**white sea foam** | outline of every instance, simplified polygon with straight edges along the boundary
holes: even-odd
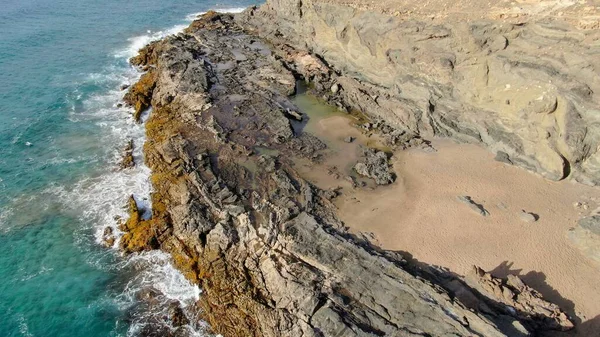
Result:
[[[130,58],[136,55],[139,50],[151,42],[162,39],[167,36],[176,34],[184,30],[188,26],[185,24],[181,24],[166,30],[162,30],[154,32],[149,30],[146,34],[130,38],[128,40],[130,43],[126,48],[121,50],[113,55],[117,58]]]
[[[187,307],[194,304],[199,299],[201,291],[197,286],[191,283],[172,265],[170,256],[162,251],[150,251],[131,255],[124,263],[122,267],[133,268],[139,271],[135,277],[128,283],[122,296],[130,301],[140,289],[147,288],[152,288],[159,291],[165,297],[170,300],[178,301],[182,307]]]
[[[132,316],[136,317],[131,325],[127,335],[133,337],[139,335],[147,325],[151,325],[151,330],[162,329],[177,330],[168,319],[164,319],[170,316],[169,311],[170,305],[175,304],[181,308],[183,313],[188,319],[190,323],[178,329],[185,329],[187,336],[201,337],[206,335],[207,325],[198,318],[196,304],[200,296],[201,291],[197,286],[191,283],[172,265],[170,256],[162,251],[152,251],[132,255],[121,264],[120,269],[135,270],[135,276],[130,279],[124,290],[117,298],[117,302],[124,311],[141,298],[151,294],[152,300],[147,305],[143,306],[142,312],[133,312]]]
[[[199,16],[207,12],[198,12],[187,15],[185,18],[186,23],[178,25],[166,30],[154,31],[148,30],[146,34],[130,38],[128,41],[130,42],[128,46],[113,55],[117,58],[130,58],[136,55],[139,51],[141,49],[151,42],[159,40],[167,36],[178,34],[188,27],[189,23],[194,20]],[[232,7],[228,8],[218,8],[213,10],[224,13],[239,13],[246,9],[245,7]]]
[[[214,11],[224,13],[239,13],[243,12],[246,8],[247,7],[231,7],[229,8],[217,8],[213,9]],[[186,16],[186,21],[191,21],[195,20],[201,15],[205,14],[207,12],[196,12],[198,13],[193,13]]]
[[[76,211],[80,218],[95,234],[95,240],[100,244],[105,227],[112,227],[114,232],[119,236],[116,218],[125,219],[128,215],[125,207],[129,196],[133,195],[139,207],[145,212],[144,216],[149,217],[151,208],[150,196],[152,188],[149,178],[151,173],[149,168],[144,164],[142,148],[145,141],[145,133],[144,126],[134,122],[131,117],[131,108],[117,106],[125,93],[117,88],[122,84],[131,84],[138,80],[140,75],[133,67],[111,66],[101,73],[91,74],[83,80],[83,85],[90,84],[106,86],[113,88],[100,95],[85,97],[78,92],[73,93],[70,97],[71,112],[69,118],[74,123],[82,122],[93,123],[103,131],[100,139],[94,139],[104,151],[99,160],[106,161],[111,168],[101,174],[83,179],[70,187],[56,186],[45,192],[50,195],[58,197],[66,207]],[[116,267],[119,271],[136,271],[116,300],[122,309],[138,308],[139,294],[148,289],[158,292],[159,305],[149,305],[141,312],[134,313],[128,336],[136,336],[149,321],[156,322],[152,317],[166,317],[169,304],[175,302],[183,309],[184,314],[190,318],[190,325],[184,327],[190,336],[205,336],[206,325],[196,317],[195,307],[201,293],[197,285],[192,284],[174,267],[168,254],[160,251],[153,251],[127,256]],[[130,38],[127,46],[113,54],[123,64],[123,60],[134,56],[148,43],[182,31],[189,23],[202,13],[194,13],[186,17],[186,24],[177,25],[169,29],[157,31],[150,31],[146,34]],[[122,155],[122,150],[129,139],[133,139],[135,167],[130,169],[118,170],[116,166]],[[221,12],[240,13],[245,8],[217,8]]]
[[[34,335],[30,332],[25,318],[23,315],[19,315],[18,319],[19,325],[19,331],[22,336],[29,337],[33,337]]]
[[[27,281],[38,276],[54,270],[53,268],[48,268],[44,266],[42,266],[38,272],[32,273],[21,278],[21,281]]]

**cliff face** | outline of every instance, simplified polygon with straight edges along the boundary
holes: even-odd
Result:
[[[447,136],[466,141],[482,143],[498,155],[498,159],[539,173],[552,180],[571,178],[587,184],[597,185],[600,181],[600,100],[597,94],[600,90],[600,47],[598,43],[600,32],[597,28],[597,9],[592,2],[544,1],[525,2],[518,8],[502,0],[493,6],[479,1],[457,2],[450,7],[442,1],[384,1],[377,3],[359,0],[345,2],[336,0],[268,0],[266,4],[238,19],[243,26],[276,44],[287,44],[314,53],[335,70],[334,81],[340,85],[344,104],[384,120],[396,127],[425,136]]]
[[[479,336],[527,335],[527,329],[568,329],[573,326],[564,313],[526,286],[512,287],[491,279],[483,283],[487,291],[504,293],[503,297],[488,298],[449,275],[422,272],[407,265],[399,254],[381,251],[345,231],[330,200],[337,192],[320,190],[303,179],[293,168],[294,159],[317,161],[326,145],[310,134],[293,131],[293,120],[303,119],[288,97],[296,89],[293,71],[313,80],[314,92],[345,108],[333,95],[335,80],[341,88],[340,97],[358,101],[366,95],[344,81],[365,85],[349,77],[337,76],[324,62],[304,51],[281,45],[272,50],[258,37],[246,34],[230,15],[208,13],[194,23],[182,34],[150,44],[132,62],[149,70],[142,90],[133,89],[132,104],[151,102],[153,111],[147,123],[146,162],[152,170],[153,196],[153,216],[148,221],[139,217],[135,205],[131,205],[132,218],[122,226],[127,233],[121,240],[121,247],[127,252],[159,248],[172,254],[176,265],[191,280],[200,284],[202,315],[216,332],[228,336]],[[270,4],[287,8],[284,19],[299,20],[306,6],[282,2]],[[394,142],[415,140],[414,135],[390,130],[387,134]],[[374,107],[385,113],[375,98],[368,98],[364,108]],[[424,127],[423,119],[413,118],[414,128]],[[389,112],[390,119],[401,122],[401,115]],[[506,307],[517,302],[523,310]],[[470,305],[466,307],[458,298],[467,298]],[[258,13],[248,12],[246,18]],[[390,95],[385,102],[396,99]]]

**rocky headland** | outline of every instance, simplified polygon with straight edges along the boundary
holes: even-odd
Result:
[[[318,167],[329,160],[328,140],[306,130],[309,116],[294,103],[299,81],[306,84],[309,94],[350,117],[361,134],[344,139],[360,150],[347,170],[329,172],[359,188],[376,189],[396,181],[389,155],[396,150],[417,147],[433,151],[427,138],[442,137],[483,144],[504,162],[526,168],[552,180],[570,179],[590,185],[600,184],[597,122],[599,80],[595,68],[600,64],[598,30],[582,16],[577,23],[542,15],[528,16],[522,13],[500,17],[482,9],[467,21],[460,15],[400,1],[387,1],[375,6],[367,2],[271,0],[236,16],[210,12],[197,19],[183,33],[149,44],[131,62],[145,72],[139,82],[129,88],[124,100],[135,108],[136,120],[150,105],[153,109],[146,123],[145,163],[152,169],[152,217],[144,220],[133,198],[129,204],[131,218],[121,224],[120,246],[126,253],[159,248],[171,254],[175,265],[204,291],[199,302],[200,315],[216,333],[228,336],[522,336],[573,329],[573,318],[515,276],[502,280],[476,267],[464,278],[443,269],[413,264],[400,253],[381,249],[362,236],[353,235],[341,220],[334,202],[343,191],[316,186],[299,171],[298,162]],[[585,11],[584,5],[563,7],[564,13]],[[168,334],[178,337],[178,314]],[[583,225],[581,231],[587,235],[597,227]],[[477,200],[464,198],[479,209]]]

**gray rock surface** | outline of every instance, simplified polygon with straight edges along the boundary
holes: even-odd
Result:
[[[582,228],[588,230],[592,233],[600,236],[600,215],[594,215],[592,216],[584,217],[578,221],[578,225]]]
[[[387,185],[394,182],[395,178],[389,164],[387,155],[385,152],[376,150],[371,148],[362,148],[362,155],[363,159],[354,166],[354,171],[363,176],[371,178],[379,185]]]
[[[154,109],[147,123],[146,162],[152,170],[152,219],[142,219],[134,201],[130,203],[131,218],[121,226],[125,232],[119,245],[127,252],[159,248],[171,254],[175,264],[188,279],[199,284],[203,291],[200,301],[201,317],[209,323],[213,331],[224,336],[308,337],[313,336],[510,336],[515,326],[524,326],[532,331],[556,327],[544,323],[547,318],[503,310],[490,305],[487,313],[469,309],[452,293],[417,268],[410,267],[398,253],[382,251],[346,232],[327,193],[307,182],[293,169],[293,158],[312,160],[325,146],[309,133],[295,134],[284,111],[293,106],[288,97],[294,86],[293,73],[257,38],[243,32],[230,15],[209,12],[196,21],[182,34],[164,39],[145,48],[132,62],[153,71],[152,78],[145,77],[144,94],[132,96],[132,104],[150,99]],[[368,150],[365,173],[383,182],[389,182],[387,158],[382,152]],[[308,57],[293,65],[294,69],[324,69],[317,59]],[[170,315],[173,322],[186,322],[175,309]],[[278,4],[295,8],[299,4],[281,0]]]
[[[469,196],[460,196],[456,198],[461,202],[467,205],[473,211],[484,217],[489,215],[489,213],[484,207],[484,206],[476,202]]]
[[[584,255],[600,264],[600,215],[592,215],[590,216],[584,217],[578,221],[578,225],[568,231],[568,237],[571,241]]]
[[[600,183],[600,97],[600,48],[596,42],[600,37],[600,31],[594,23],[598,9],[589,2],[534,1],[516,7],[509,2],[458,1],[450,6],[442,1],[412,2],[408,1],[268,0],[266,4],[239,17],[238,21],[246,28],[278,45],[290,46],[314,54],[317,60],[299,64],[294,70],[315,82],[315,90],[322,92],[331,102],[381,118],[399,130],[408,130],[423,137],[446,136],[464,141],[481,143],[514,164],[539,173],[548,179],[559,180],[569,177],[584,183],[596,185]],[[282,53],[283,58],[308,61],[310,57],[305,54]],[[344,89],[332,96],[330,89],[334,82]],[[323,68],[330,69],[325,75],[316,73]]]

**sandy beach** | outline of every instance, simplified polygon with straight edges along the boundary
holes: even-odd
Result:
[[[373,191],[353,190],[344,195],[339,204],[341,217],[353,231],[373,233],[381,248],[408,252],[419,262],[446,267],[459,274],[465,274],[472,265],[477,265],[500,277],[510,274],[520,275],[524,281],[542,293],[544,297],[584,320],[600,314],[600,267],[582,255],[567,239],[567,232],[580,217],[596,207],[600,194],[597,189],[566,181],[552,182],[522,169],[495,161],[492,154],[477,145],[459,144],[446,140],[433,141],[436,152],[427,152],[417,149],[396,153],[393,162],[398,178],[394,185]],[[467,195],[491,213],[485,218],[457,200],[460,195]],[[522,210],[540,215],[537,222],[529,223],[522,220],[519,215]]]
[[[600,266],[580,253],[567,238],[568,230],[576,225],[577,220],[596,209],[600,200],[600,190],[569,181],[553,182],[520,168],[495,161],[492,153],[477,145],[456,143],[450,140],[437,139],[431,143],[435,151],[418,148],[395,152],[391,160],[398,179],[393,185],[375,188],[353,188],[347,180],[336,178],[334,173],[351,174],[351,162],[356,161],[356,152],[360,145],[373,145],[374,141],[360,133],[351,123],[351,119],[340,116],[333,116],[310,122],[307,128],[310,132],[326,139],[332,153],[319,169],[309,165],[298,165],[297,169],[307,178],[322,188],[343,187],[343,192],[336,202],[341,218],[353,232],[365,234],[383,249],[402,252],[417,262],[444,267],[460,275],[465,275],[474,264],[500,278],[510,274],[519,275],[528,284],[542,293],[544,297],[583,321],[600,315]],[[458,196],[469,196],[489,212],[488,216],[482,216],[458,200]],[[525,222],[520,215],[522,211],[533,213],[540,218],[535,222]],[[347,143],[342,140],[348,136],[356,137],[356,142]]]

